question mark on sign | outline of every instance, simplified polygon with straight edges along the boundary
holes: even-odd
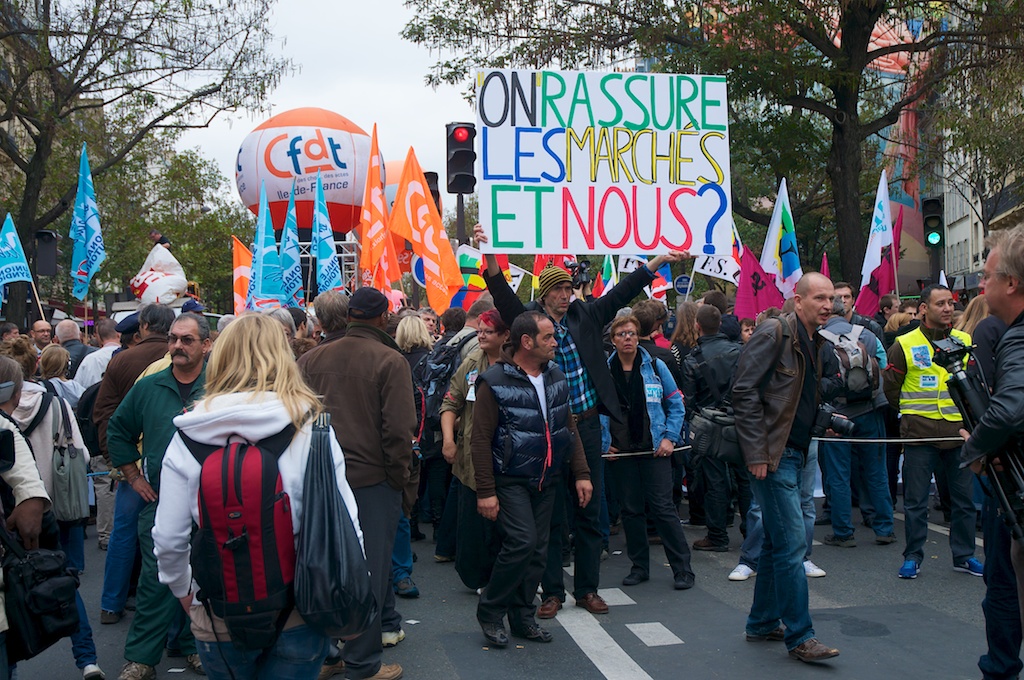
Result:
[[[703,196],[704,193],[710,189],[719,196],[720,204],[717,210],[710,220],[706,229],[705,242],[703,250],[705,254],[714,255],[716,252],[713,240],[714,229],[718,222],[725,214],[727,201],[725,193],[721,186],[715,183],[706,183],[697,192],[698,197]]]

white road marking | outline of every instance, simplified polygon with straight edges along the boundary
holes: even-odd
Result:
[[[674,634],[661,623],[657,622],[651,623],[642,623],[626,624],[626,627],[632,632],[648,647],[664,646],[680,644],[684,644],[683,641]]]
[[[619,588],[607,588],[605,589],[598,589],[598,595],[610,606],[634,605],[637,603]]]
[[[575,599],[567,593],[565,606],[558,614],[557,620],[577,645],[587,656],[607,680],[653,680],[615,641],[601,625],[596,617],[583,609],[575,606]]]

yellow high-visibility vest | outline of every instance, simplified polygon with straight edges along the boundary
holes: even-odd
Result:
[[[907,370],[900,394],[900,412],[905,415],[910,414],[936,420],[944,420],[952,422],[962,421],[962,417],[948,391],[947,384],[949,373],[933,361],[934,348],[919,326],[913,331],[896,338],[905,355]],[[967,345],[971,345],[970,335],[962,331],[953,329],[949,332]]]

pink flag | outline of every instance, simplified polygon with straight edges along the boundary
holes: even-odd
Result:
[[[897,277],[898,257],[901,237],[903,216],[903,208],[901,205],[893,230],[893,245],[883,248],[880,264],[871,273],[869,283],[862,286],[855,304],[855,310],[862,315],[872,317],[879,312],[880,296],[894,292],[898,293]]]
[[[782,307],[784,303],[783,295],[767,276],[758,259],[749,248],[745,248],[741,256],[741,267],[735,305],[735,315],[740,318],[755,318],[759,313],[772,306]]]
[[[822,256],[822,260],[820,269],[820,273],[826,277],[831,279],[829,267],[828,263],[827,252],[823,252]]]

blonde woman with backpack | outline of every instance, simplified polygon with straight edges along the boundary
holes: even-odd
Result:
[[[192,567],[190,538],[194,524],[201,526],[199,499],[204,492],[199,482],[211,466],[200,465],[195,446],[214,449],[238,440],[250,443],[245,456],[253,454],[253,445],[277,438],[285,448],[274,452],[282,491],[276,498],[290,511],[292,538],[297,541],[303,513],[317,511],[303,504],[303,481],[310,452],[314,418],[322,411],[319,400],[303,381],[278,321],[263,315],[249,313],[234,321],[219,337],[210,354],[206,370],[205,397],[190,411],[175,418],[178,433],[173,437],[163,460],[159,501],[153,533],[160,582],[169,587],[189,615],[205,674],[215,680],[314,680],[331,645],[331,639],[308,626],[295,609],[282,609],[283,627],[266,648],[240,650],[228,621],[216,614],[213,607],[196,599],[201,592]],[[354,496],[346,480],[344,456],[332,430],[329,442],[338,486],[361,544],[362,540]]]

